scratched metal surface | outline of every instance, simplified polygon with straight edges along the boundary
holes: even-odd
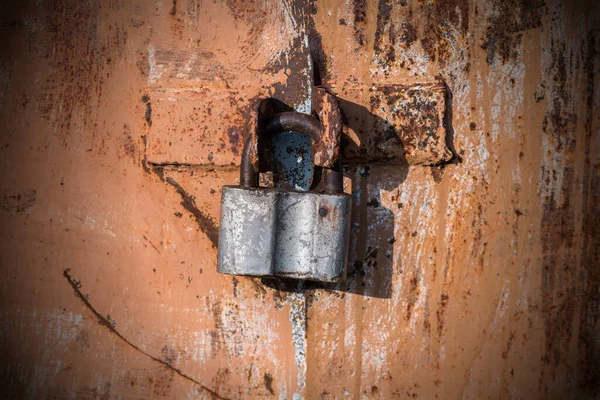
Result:
[[[326,282],[337,282],[344,281],[345,277],[349,240],[352,196],[344,193],[331,194],[298,192],[273,188],[263,189],[251,189],[236,186],[222,188],[221,211],[217,270],[224,274],[236,275],[277,277]]]
[[[85,1],[5,3],[1,5],[0,104],[1,239],[0,322],[0,390],[3,397],[32,398],[481,398],[595,398],[599,390],[599,280],[600,170],[598,126],[599,8],[594,2],[526,1],[263,1]],[[309,109],[310,87],[317,78],[328,88],[374,85],[378,87],[442,80],[449,89],[447,139],[454,159],[440,167],[353,163],[345,168],[355,198],[348,283],[332,289],[313,284],[282,284],[216,274],[216,257],[220,187],[235,183],[250,99],[273,94],[297,109]],[[377,111],[360,90],[350,91],[346,100],[358,127],[377,122]],[[173,139],[157,143],[156,128]],[[172,165],[172,156],[182,157],[185,165]]]

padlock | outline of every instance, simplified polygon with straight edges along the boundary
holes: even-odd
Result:
[[[225,274],[265,277],[291,278],[327,282],[336,282],[345,280],[350,226],[351,196],[343,192],[343,177],[341,171],[332,168],[316,167],[311,190],[305,191],[258,187],[258,141],[249,136],[246,142],[241,162],[239,186],[223,186],[222,195],[218,254],[218,272]],[[318,119],[309,115],[295,112],[284,112],[271,117],[259,131],[267,139],[286,131],[296,131],[310,136],[314,150],[322,139],[323,127]]]

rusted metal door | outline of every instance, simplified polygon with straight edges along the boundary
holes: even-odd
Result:
[[[6,2],[0,6],[3,44],[0,56],[1,261],[0,304],[1,394],[7,398],[354,398],[596,398],[599,394],[600,215],[599,64],[599,6],[593,1],[524,0],[234,1],[174,0]],[[309,112],[312,89],[318,84],[337,96],[345,121],[344,173],[354,200],[348,281],[334,286],[220,275],[215,271],[221,186],[235,183],[253,100],[272,96],[300,112]],[[304,189],[312,172],[306,139],[291,132],[277,137],[277,179]],[[422,145],[413,134],[426,126],[441,140]],[[438,151],[434,162],[418,151]]]

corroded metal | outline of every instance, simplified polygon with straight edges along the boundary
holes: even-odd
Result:
[[[340,155],[338,146],[343,130],[350,139],[344,149],[343,158],[351,163],[388,162],[392,161],[414,165],[433,165],[447,161],[453,156],[446,144],[448,130],[444,122],[446,118],[446,86],[437,80],[424,82],[375,85],[368,83],[354,83],[332,88],[314,87],[312,94],[312,113],[319,121],[322,131],[320,140],[313,142],[313,159],[314,165],[330,168]],[[199,93],[186,91],[178,92],[154,91],[144,103],[146,118],[150,126],[148,146],[148,161],[154,164],[181,164],[192,165],[212,163],[218,165],[227,163],[228,159],[225,154],[241,155],[244,129],[252,136],[257,134],[259,128],[274,114],[290,110],[272,98],[264,98],[260,101],[241,99],[237,92],[221,92],[205,89]],[[227,108],[234,104],[235,108],[225,115],[212,111]],[[252,158],[254,168],[265,169],[264,165],[259,168],[256,158]],[[252,147],[256,154],[258,142],[251,142]],[[262,154],[267,164],[270,160]],[[342,113],[347,121],[344,126]],[[185,117],[177,117],[181,113]]]
[[[342,130],[342,118],[337,99],[324,88],[314,87],[312,97],[312,112],[315,116],[288,111],[289,107],[273,98],[266,98],[255,102],[251,107],[247,138],[242,153],[240,176],[240,181],[243,187],[252,187],[256,185],[258,172],[263,172],[272,169],[272,158],[270,152],[265,150],[271,146],[271,137],[286,131],[300,131],[306,133],[312,140],[311,144],[313,156],[313,165],[329,169],[334,166],[340,154],[340,145]]]
[[[415,165],[434,165],[449,161],[452,157],[452,153],[447,144],[449,130],[447,126],[446,91],[444,83],[439,81],[419,82],[378,85],[355,83],[332,89],[339,97],[341,110],[345,117],[344,131],[347,142],[343,149],[345,162],[354,163],[366,163],[379,162]]]
[[[314,165],[331,168],[338,158],[340,149],[339,145],[342,131],[342,118],[337,99],[324,88],[320,87],[313,88],[312,103],[312,111],[317,114],[322,126],[322,133],[319,141],[313,145],[313,161]]]
[[[600,120],[598,1],[518,0],[373,1],[358,0],[272,1],[119,0],[109,1],[6,1],[1,16],[0,98],[1,156],[0,224],[2,231],[0,318],[1,343],[0,398],[10,398],[295,399],[597,398],[600,391],[599,293],[600,281]],[[308,113],[313,84],[325,86],[337,96],[351,138],[341,152],[348,164],[343,171],[353,194],[351,245],[345,284],[324,286],[306,282],[264,284],[258,279],[216,273],[221,186],[238,184],[240,160],[256,99],[273,98]],[[438,167],[407,167],[401,139],[384,123],[394,119],[385,103],[371,102],[371,96],[387,84],[410,86],[436,78],[446,83],[444,129],[458,162]]]
[[[397,135],[401,142],[404,150],[404,157],[409,165],[434,165],[448,160],[453,156],[446,144],[446,130],[443,123],[445,110],[445,86],[440,81],[430,83],[418,83],[410,85],[387,85],[375,88],[371,92],[371,106],[372,110],[384,109],[391,118],[387,120],[390,124],[391,133]]]

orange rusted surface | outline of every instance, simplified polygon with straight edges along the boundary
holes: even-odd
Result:
[[[335,1],[85,1],[53,2],[22,1],[0,5],[3,45],[0,55],[0,139],[1,167],[0,395],[7,398],[382,398],[596,398],[599,393],[600,187],[598,58],[600,9],[596,2],[467,0]],[[348,282],[331,287],[308,283],[282,282],[218,275],[215,269],[221,186],[238,183],[240,156],[257,99],[273,97],[300,111],[310,111],[313,84],[323,86],[336,95],[347,126],[345,175],[355,199]],[[432,134],[430,143],[411,142],[410,132],[426,126]],[[428,88],[429,97],[411,93],[395,98],[389,88]],[[422,103],[429,114],[403,109],[407,97]],[[402,129],[384,134],[394,117]],[[419,152],[435,148],[436,161]],[[412,156],[419,162],[438,166],[408,165]]]
[[[426,82],[378,85],[347,82],[336,86],[342,110],[346,116],[345,133],[347,137],[344,147],[344,158],[347,163],[387,163],[432,166],[442,164],[451,160],[453,155],[448,146],[447,140],[450,111],[446,108],[446,86],[440,81]]]

